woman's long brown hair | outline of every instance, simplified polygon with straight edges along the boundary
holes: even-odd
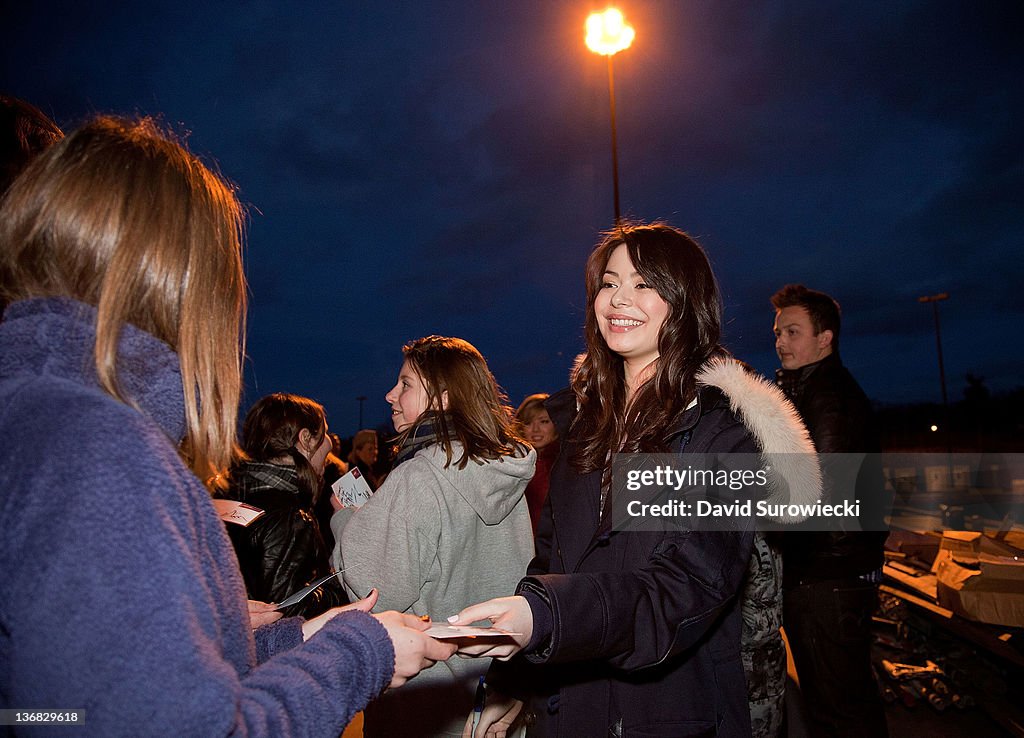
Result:
[[[572,428],[579,445],[571,463],[581,474],[605,468],[610,452],[666,452],[674,424],[696,393],[696,373],[709,358],[723,351],[720,347],[721,303],[718,286],[706,255],[697,242],[684,232],[662,223],[644,225],[628,225],[609,232],[589,257],[586,268],[587,308],[585,330],[587,350],[574,371],[571,383],[580,409]],[[653,374],[638,388],[628,405],[622,358],[610,349],[600,332],[594,306],[611,253],[623,243],[638,274],[668,303],[670,310],[658,337],[659,357]]]
[[[521,453],[528,445],[517,435],[511,409],[506,405],[506,399],[480,353],[470,342],[454,337],[428,336],[408,343],[403,349],[404,356],[424,383],[430,408],[443,408],[443,396],[447,391],[447,409],[425,411],[414,425],[398,438],[399,444],[423,422],[433,421],[440,445],[447,455],[446,467],[453,462],[453,438],[461,444],[464,453],[456,462],[459,469],[465,468],[469,460],[492,460]]]

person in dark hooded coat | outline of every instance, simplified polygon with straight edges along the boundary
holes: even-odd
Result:
[[[750,736],[750,709],[741,651],[741,601],[755,538],[754,528],[745,523],[698,531],[668,525],[660,531],[622,530],[613,525],[610,464],[617,453],[710,454],[757,454],[771,449],[775,432],[784,428],[799,449],[806,435],[792,407],[776,388],[748,373],[719,346],[721,309],[717,285],[706,255],[693,239],[669,225],[624,226],[610,233],[589,258],[586,273],[589,310],[586,321],[587,350],[573,371],[571,388],[553,396],[546,406],[564,440],[537,533],[537,555],[514,595],[468,607],[452,619],[456,624],[487,620],[516,635],[510,640],[463,645],[459,653],[514,660],[493,666],[487,680],[494,688],[474,734],[481,737],[489,727],[500,735],[522,712],[533,736]],[[788,480],[812,501],[821,487],[814,463],[798,480]]]

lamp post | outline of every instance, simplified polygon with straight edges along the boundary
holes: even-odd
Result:
[[[359,404],[359,421],[357,430],[363,429],[363,404],[368,398],[365,396],[359,396],[355,398]]]
[[[944,407],[948,408],[948,400],[944,368],[939,315],[938,308],[938,303],[945,300],[949,297],[948,293],[943,292],[935,295],[918,297],[918,302],[923,303],[931,303],[933,310],[934,322],[936,334],[938,364],[943,402]]]
[[[621,221],[618,174],[613,62],[614,54],[629,47],[635,36],[635,31],[632,26],[627,25],[621,12],[613,8],[609,8],[605,11],[591,14],[586,21],[586,44],[591,51],[607,57],[611,129],[613,186],[615,221],[617,227]]]
[[[945,438],[947,450],[947,467],[949,468],[950,480],[952,480],[952,440],[950,424],[950,418],[942,349],[940,325],[938,307],[938,303],[949,298],[949,294],[944,292],[939,294],[918,297],[918,303],[931,303],[932,307],[936,334],[937,354],[943,404],[943,434]]]

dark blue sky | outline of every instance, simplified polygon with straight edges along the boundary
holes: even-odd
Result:
[[[582,340],[584,258],[613,219],[606,65],[583,45],[584,18],[603,3],[513,2],[111,3],[103,10],[85,4],[27,3],[0,11],[0,90],[35,102],[67,129],[93,112],[160,114],[235,183],[250,210],[246,259],[251,288],[248,399],[279,390],[309,395],[325,403],[334,429],[345,435],[357,429],[357,395],[366,395],[365,425],[387,419],[382,397],[394,381],[403,342],[430,333],[458,335],[480,347],[515,405],[526,393],[558,389]],[[618,4],[638,32],[633,47],[615,57],[622,206],[631,218],[667,220],[699,237],[711,256],[725,294],[727,347],[765,373],[775,369],[769,297],[783,283],[799,281],[834,294],[844,307],[843,357],[873,399],[889,403],[940,399],[932,313],[916,296],[949,291],[940,308],[950,396],[959,400],[967,371],[982,376],[993,391],[1022,386],[1024,299],[1024,10],[1019,2],[785,2],[634,0]]]

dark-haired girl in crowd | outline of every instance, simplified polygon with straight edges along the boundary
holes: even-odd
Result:
[[[488,681],[526,701],[532,736],[664,735],[679,736],[749,736],[751,724],[741,649],[740,599],[756,534],[743,523],[715,531],[690,531],[667,525],[660,531],[615,530],[611,524],[610,461],[615,453],[726,454],[777,448],[783,435],[790,449],[811,449],[796,414],[776,388],[748,373],[720,347],[721,305],[716,281],[704,251],[688,234],[657,223],[616,229],[594,250],[587,263],[586,352],[574,371],[571,388],[546,402],[562,438],[562,451],[551,474],[549,497],[537,533],[537,554],[515,595],[482,603],[462,611],[453,621],[463,623],[486,619],[521,636],[501,645],[466,645],[459,652],[505,658],[523,652],[512,664],[495,664]],[[476,736],[501,734],[523,707],[521,701],[490,695]],[[816,497],[813,473],[806,494]]]
[[[228,465],[233,448],[240,390],[245,286],[240,249],[241,209],[229,186],[149,120],[103,118],[88,123],[39,155],[16,179],[0,206],[0,300],[10,301],[0,325],[0,675],[0,709],[43,708],[79,718],[89,735],[334,735],[384,687],[396,686],[452,649],[423,635],[426,625],[407,615],[329,611],[309,621],[288,617],[254,631],[232,547],[202,480]],[[185,438],[191,469],[178,453]]]
[[[242,457],[231,468],[227,497],[261,509],[265,513],[246,527],[229,524],[228,530],[235,548],[250,599],[266,602],[278,602],[330,572],[330,552],[326,547],[314,511],[315,499],[324,492],[322,483],[325,466],[332,444],[323,407],[311,399],[289,394],[276,393],[262,398],[249,410],[243,425]],[[311,618],[335,606],[347,604],[348,599],[339,580],[331,579],[318,587],[301,601],[285,610],[285,614]]]
[[[524,491],[534,471],[535,454],[518,436],[508,407],[481,353],[469,343],[457,338],[430,336],[406,344],[398,380],[386,397],[399,438],[395,466],[373,497],[355,512],[343,510],[331,521],[338,541],[336,565],[345,570],[344,581],[352,596],[363,596],[372,585],[380,589],[378,606],[430,617],[445,617],[471,603],[512,590],[533,554],[533,542]],[[488,663],[454,659],[424,672],[408,687],[385,696],[366,710],[366,736],[436,736],[461,734],[464,718],[472,709],[475,688]]]

